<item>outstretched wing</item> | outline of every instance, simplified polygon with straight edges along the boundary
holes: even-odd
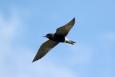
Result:
[[[73,19],[63,26],[56,29],[56,33],[54,34],[60,34],[64,36],[66,36],[75,23],[75,18],[73,18]]]
[[[42,44],[37,53],[33,60],[33,62],[41,58],[48,53],[49,49],[50,50],[58,44],[59,43],[51,40],[49,40],[47,41],[46,42]]]

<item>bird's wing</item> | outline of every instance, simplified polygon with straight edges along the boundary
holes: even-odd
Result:
[[[60,34],[64,36],[66,36],[75,23],[75,18],[73,18],[73,19],[63,26],[56,29],[56,33],[54,34]]]
[[[49,49],[50,50],[58,44],[59,43],[51,40],[47,40],[49,41],[44,42],[40,47],[36,55],[33,60],[33,62],[41,58],[48,53]]]

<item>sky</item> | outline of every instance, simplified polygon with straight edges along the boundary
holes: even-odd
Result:
[[[113,0],[0,0],[0,77],[115,77],[115,23],[115,1]],[[45,56],[41,59],[33,63],[32,62],[33,59],[39,48],[41,44],[47,40],[47,38],[45,38],[41,37],[48,33],[54,33],[58,27],[59,27],[63,25],[72,19],[74,17],[76,18],[76,22],[74,26],[71,30],[67,37],[77,42],[73,47],[73,45],[65,44],[62,43],[57,46],[53,49]]]

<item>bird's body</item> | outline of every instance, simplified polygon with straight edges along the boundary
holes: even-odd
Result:
[[[73,45],[75,42],[70,40],[66,37],[60,34],[56,34],[55,32],[55,34],[51,33],[48,34],[44,37],[48,37],[47,38],[56,42],[61,42],[68,43]]]
[[[52,34],[50,33],[46,35],[47,38],[56,42],[64,42],[65,38],[63,35],[56,34]]]
[[[49,40],[42,44],[37,53],[33,60],[33,62],[41,58],[46,54],[49,52],[47,51],[49,51],[57,45],[57,44],[62,43],[66,43],[74,45],[75,42],[68,39],[66,37],[70,30],[73,26],[75,22],[75,18],[72,19],[72,20],[63,26],[58,28],[57,28],[55,33],[49,33],[44,37],[47,37]]]

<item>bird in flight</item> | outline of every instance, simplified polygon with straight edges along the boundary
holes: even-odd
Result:
[[[66,38],[67,35],[72,27],[74,26],[75,22],[75,18],[73,18],[73,19],[64,25],[64,26],[57,28],[55,33],[49,33],[45,35],[47,36],[43,36],[49,39],[41,45],[39,49],[32,62],[36,61],[40,59],[44,56],[53,48],[58,44],[62,42],[62,43],[66,43],[74,45],[75,42]]]

